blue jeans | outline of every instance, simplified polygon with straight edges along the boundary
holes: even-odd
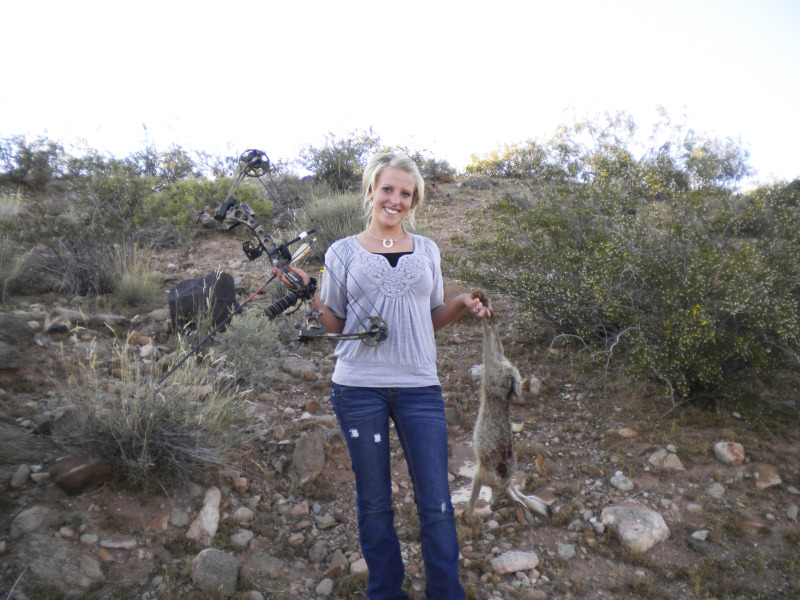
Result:
[[[447,460],[447,433],[441,388],[437,386],[410,388],[369,388],[345,386],[333,383],[331,393],[332,405],[348,444],[356,483],[356,500],[361,548],[369,570],[368,597],[372,600],[392,600],[409,598],[402,588],[404,571],[399,542],[393,523],[389,438],[389,419],[393,421],[405,455],[414,490],[420,525],[421,548],[426,571],[426,599],[431,600],[463,600],[465,593],[459,581],[458,564],[459,551],[448,481]]]

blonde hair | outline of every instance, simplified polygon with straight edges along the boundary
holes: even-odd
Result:
[[[408,219],[411,226],[415,225],[415,212],[422,204],[424,200],[424,180],[416,163],[408,155],[389,152],[375,155],[371,158],[364,171],[362,182],[364,206],[367,210],[368,224],[371,218],[370,206],[378,178],[384,169],[388,167],[398,168],[411,174],[415,180],[415,187],[411,207],[408,214]]]

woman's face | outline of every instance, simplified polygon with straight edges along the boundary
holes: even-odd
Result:
[[[404,170],[394,167],[386,167],[380,172],[372,196],[373,203],[372,222],[378,229],[399,230],[403,220],[411,208],[416,182],[412,174]]]

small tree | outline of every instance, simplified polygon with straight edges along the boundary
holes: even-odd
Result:
[[[369,155],[381,149],[380,138],[370,129],[366,131],[354,131],[347,138],[337,139],[333,133],[327,133],[324,144],[320,149],[310,145],[303,148],[298,159],[298,165],[312,173],[317,180],[325,183],[335,190],[341,192],[350,191],[357,188]]]

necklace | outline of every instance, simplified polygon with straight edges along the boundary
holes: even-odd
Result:
[[[372,233],[369,226],[366,231],[371,236],[376,239],[381,240],[383,247],[388,249],[392,247],[395,241],[399,240],[401,238],[406,234],[405,230],[397,237],[393,239],[387,239],[381,238],[377,236]]]

